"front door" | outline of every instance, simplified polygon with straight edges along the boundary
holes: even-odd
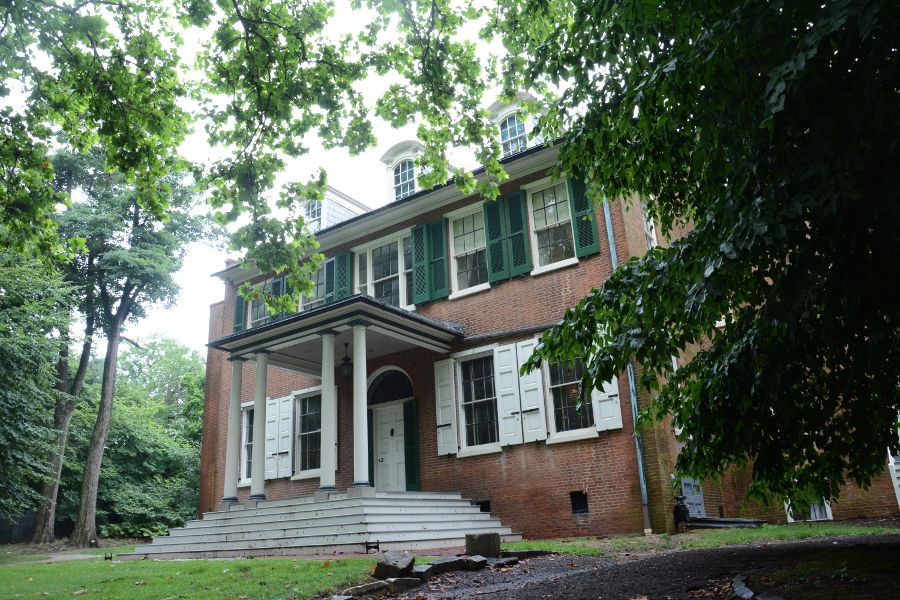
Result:
[[[382,491],[406,491],[406,469],[404,437],[404,414],[402,402],[394,402],[379,406],[373,406],[374,462],[375,487]]]
[[[685,497],[685,503],[689,510],[690,517],[705,517],[705,506],[703,496],[702,488],[699,482],[692,478],[684,478],[681,480],[682,486],[682,493]]]

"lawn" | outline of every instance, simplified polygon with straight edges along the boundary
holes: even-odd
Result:
[[[752,544],[826,537],[872,535],[888,533],[900,533],[900,529],[880,526],[862,526],[828,522],[824,523],[799,523],[788,525],[764,525],[758,528],[695,530],[688,533],[672,535],[666,534],[646,536],[621,536],[606,538],[571,538],[559,540],[530,540],[505,544],[504,549],[535,549],[548,550],[563,554],[602,556],[613,556],[629,553],[655,552],[696,548],[711,548],[730,545]]]
[[[362,558],[324,561],[276,559],[171,561],[108,561],[98,558],[47,564],[26,564],[0,567],[0,599],[24,597],[103,599],[117,600],[159,598],[183,599],[208,598],[241,600],[274,599],[296,600],[313,597],[324,592],[330,593],[366,579],[375,560]]]

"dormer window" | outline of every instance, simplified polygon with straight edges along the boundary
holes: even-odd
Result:
[[[406,159],[399,162],[393,169],[394,179],[394,194],[395,200],[399,200],[411,195],[416,192],[415,169],[413,160]]]
[[[314,233],[321,229],[321,224],[322,202],[311,200],[306,202],[304,209],[304,217],[310,231]]]
[[[525,125],[518,112],[516,112],[503,119],[500,124],[500,129],[502,152],[504,158],[523,151],[527,149],[528,144]]]

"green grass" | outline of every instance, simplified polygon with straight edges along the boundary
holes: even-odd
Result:
[[[628,553],[654,552],[694,548],[712,548],[725,546],[853,535],[871,535],[889,533],[900,533],[900,529],[887,527],[860,526],[837,523],[799,523],[788,525],[765,525],[759,528],[699,530],[684,534],[671,535],[667,534],[647,536],[619,536],[608,538],[571,538],[559,540],[531,540],[504,544],[505,549],[535,550],[540,549],[563,554],[605,556],[612,556]]]
[[[24,553],[19,551],[12,546],[9,546],[0,551],[0,566],[14,564],[33,562],[37,562],[48,559],[48,554]]]
[[[275,559],[234,560],[156,561],[149,560],[114,562],[97,559],[70,561],[51,564],[26,564],[4,567],[0,573],[3,583],[0,587],[0,598],[36,597],[126,600],[130,599],[165,598],[177,599],[208,598],[243,600],[272,599],[297,600],[336,591],[366,579],[375,559],[356,558],[330,561]]]
[[[136,545],[123,545],[119,546],[74,550],[73,553],[100,555],[111,553],[115,555],[127,553],[133,553]]]

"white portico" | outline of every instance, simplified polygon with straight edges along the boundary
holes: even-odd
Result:
[[[336,365],[342,360],[341,370],[352,379],[353,471],[351,495],[367,495],[374,492],[369,473],[371,444],[368,419],[368,360],[417,347],[446,354],[455,339],[461,335],[459,327],[433,320],[361,295],[352,297],[215,340],[209,346],[228,352],[232,365],[230,398],[228,407],[225,476],[222,503],[237,503],[241,456],[242,413],[241,400],[244,385],[253,385],[253,419],[256,424],[243,450],[253,465],[250,481],[250,503],[266,500],[265,469],[259,467],[278,459],[277,451],[267,453],[266,426],[270,419],[271,399],[267,398],[267,378],[270,367],[290,370],[314,376],[321,381],[319,490],[325,494],[336,492],[336,452],[331,451],[337,443],[337,408]],[[255,382],[244,381],[243,364],[247,361],[255,361]]]

